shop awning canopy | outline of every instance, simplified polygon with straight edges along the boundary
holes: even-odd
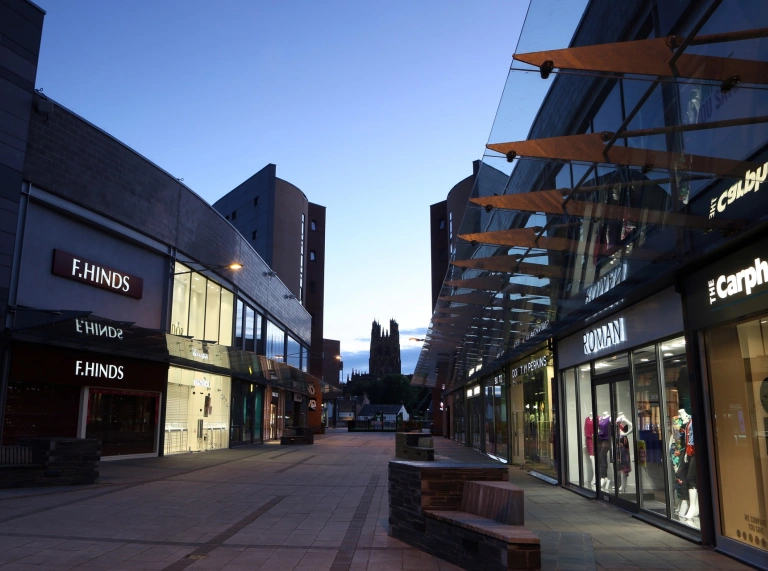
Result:
[[[287,364],[235,348],[167,333],[163,331],[140,327],[130,322],[117,321],[93,315],[88,311],[51,310],[17,307],[13,309],[15,315],[14,326],[7,329],[5,335],[13,340],[50,345],[76,350],[107,354],[157,362],[198,370],[280,388],[304,394],[310,394],[308,387],[314,381],[320,383],[324,393],[331,389],[311,375]]]

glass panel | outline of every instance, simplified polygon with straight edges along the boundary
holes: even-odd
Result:
[[[502,374],[499,384],[494,387],[494,414],[496,429],[496,455],[501,458],[508,459],[508,433],[507,410],[507,387],[505,378]]]
[[[186,273],[181,275],[175,275],[174,279],[171,322],[170,333],[177,335],[186,335],[188,322],[189,294],[190,273]],[[190,271],[187,267],[177,262],[174,268],[174,274]]]
[[[207,288],[205,322],[205,331],[203,339],[210,341],[217,342],[220,328],[219,320],[221,300],[221,286],[207,279]]]
[[[628,353],[623,353],[619,355],[615,355],[599,360],[595,362],[595,375],[602,375],[608,373],[617,373],[623,371],[628,371],[629,365]]]
[[[666,406],[665,425],[668,441],[668,485],[674,505],[670,509],[673,513],[673,518],[699,530],[700,526],[698,517],[694,517],[698,508],[691,511],[691,490],[696,490],[696,470],[691,471],[691,457],[687,455],[685,441],[687,427],[690,436],[692,432],[692,422],[689,426],[690,414],[692,407],[684,336],[661,343],[660,350],[663,366],[663,387]],[[690,518],[684,517],[691,514]]]
[[[568,453],[567,460],[567,474],[568,482],[577,485],[582,485],[579,473],[579,459],[582,454],[582,448],[580,442],[579,434],[580,418],[578,412],[578,404],[576,394],[576,378],[575,369],[569,369],[563,372],[564,396],[564,401],[566,409],[566,444]]]
[[[221,292],[220,326],[219,331],[219,344],[227,346],[232,346],[232,336],[234,293],[222,287]]]
[[[89,393],[88,412],[86,430],[86,438],[100,439],[102,443],[102,456],[108,456],[154,453],[155,449],[158,409],[158,394],[134,393],[116,390],[90,388]]]
[[[308,349],[302,346],[301,349],[301,369],[303,372],[307,372],[308,368],[308,362],[309,356],[308,358],[309,353]],[[338,379],[336,379],[336,382],[338,382]]]
[[[254,327],[254,333],[255,339],[254,343],[255,347],[255,352],[260,355],[265,355],[264,344],[262,338],[262,325],[263,319],[262,315],[256,312],[255,316]]]
[[[485,421],[484,425],[485,429],[485,451],[489,454],[495,454],[495,444],[494,439],[495,433],[493,411],[493,386],[486,386],[484,391],[485,403]]]
[[[638,442],[638,452],[639,456],[637,464],[639,471],[641,508],[666,516],[668,513],[663,456],[666,452],[667,446],[663,445],[662,422],[662,405],[660,397],[658,373],[655,344],[633,351],[635,379],[635,398],[637,410],[636,426]]]
[[[605,384],[595,386],[596,411],[598,411],[597,445],[598,455],[599,490],[605,492],[613,489],[614,476],[613,461],[611,450],[611,411],[610,392],[609,385]]]
[[[253,352],[255,351],[254,344],[255,313],[251,306],[246,306],[245,311],[245,322],[244,335],[245,339],[244,344],[245,351]]]
[[[193,272],[191,282],[190,308],[189,315],[189,335],[196,339],[204,339],[205,311],[206,287],[206,279]]]
[[[254,390],[254,417],[253,434],[254,442],[261,442],[263,439],[262,431],[263,415],[264,411],[263,404],[263,398],[264,392],[262,388],[256,386]]]
[[[243,330],[244,326],[243,319],[244,304],[239,298],[237,301],[237,306],[235,318],[235,347],[242,349],[243,347]]]
[[[300,366],[300,347],[299,343],[290,336],[287,336],[287,357],[285,361],[289,365],[294,367],[298,369]]]
[[[278,361],[283,361],[285,358],[285,333],[281,328],[269,320],[267,322],[266,357]]]
[[[620,498],[635,503],[637,499],[634,470],[635,466],[635,434],[633,425],[631,421],[633,411],[631,389],[629,379],[613,383],[616,412],[614,427],[616,442],[614,457],[614,461],[616,465],[617,488],[616,492]]]
[[[170,366],[168,378],[168,391],[166,409],[165,440],[165,453],[195,452],[229,447],[230,408],[236,401],[230,401],[231,391],[231,378]]]
[[[579,405],[580,419],[583,418],[583,447],[581,452],[582,470],[584,477],[584,487],[589,487],[593,489],[596,487],[596,475],[595,456],[597,451],[595,440],[595,431],[597,428],[594,423],[593,414],[590,365],[582,365],[577,370],[578,378],[579,400]],[[581,420],[579,426],[582,426]]]

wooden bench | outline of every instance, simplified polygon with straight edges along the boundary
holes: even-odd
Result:
[[[539,569],[541,565],[540,539],[524,526],[524,491],[508,482],[498,481],[466,481],[463,488],[460,510],[439,510],[423,509],[423,515],[447,527],[448,535],[460,536],[462,545],[468,554],[477,554],[482,551],[486,553],[493,552],[490,559],[501,563],[500,569]],[[478,568],[489,569],[489,562],[481,562]],[[487,542],[484,538],[490,538],[497,541]],[[465,532],[456,533],[455,527]],[[451,535],[451,528],[455,529]]]

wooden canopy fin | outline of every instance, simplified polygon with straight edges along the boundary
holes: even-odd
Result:
[[[559,278],[563,276],[563,271],[561,268],[548,265],[523,262],[518,262],[514,256],[495,256],[486,258],[477,258],[453,261],[450,263],[456,266],[477,269],[481,269],[493,271],[524,274],[544,278]]]
[[[728,227],[734,221],[725,221],[680,213],[615,205],[601,204],[580,200],[571,200],[566,203],[562,197],[568,190],[544,190],[540,191],[479,198],[470,198],[470,202],[486,207],[553,214],[563,214],[599,220],[614,220],[706,230]]]
[[[487,148],[505,155],[513,152],[516,156],[566,161],[578,161],[590,163],[599,163],[648,168],[661,168],[669,170],[681,170],[699,173],[709,173],[721,176],[734,176],[743,177],[747,170],[754,170],[762,166],[756,163],[727,159],[642,148],[615,145],[606,151],[605,143],[614,135],[610,132],[571,135],[515,142],[487,144]]]
[[[514,59],[543,69],[545,62],[549,62],[546,67],[554,69],[647,75],[661,77],[676,77],[711,80],[725,82],[736,76],[741,83],[768,84],[768,66],[767,62],[685,53],[680,54],[674,64],[674,69],[670,62],[674,54],[673,48],[683,42],[678,38],[656,38],[519,54],[513,54]],[[707,40],[708,36],[700,36],[694,39],[694,44],[715,43]],[[754,30],[754,37],[762,37],[764,30]]]

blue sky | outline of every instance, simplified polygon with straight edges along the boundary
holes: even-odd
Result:
[[[403,373],[411,373],[421,345],[406,338],[422,337],[430,320],[429,205],[443,199],[454,184],[471,174],[472,161],[482,157],[528,4],[527,0],[260,1],[136,0],[129,2],[86,0],[37,0],[46,12],[37,85],[44,93],[116,137],[186,183],[211,203],[270,162],[276,164],[278,176],[300,187],[311,201],[327,206],[325,337],[341,340],[345,371],[367,368],[371,321],[396,319],[401,326]]]

